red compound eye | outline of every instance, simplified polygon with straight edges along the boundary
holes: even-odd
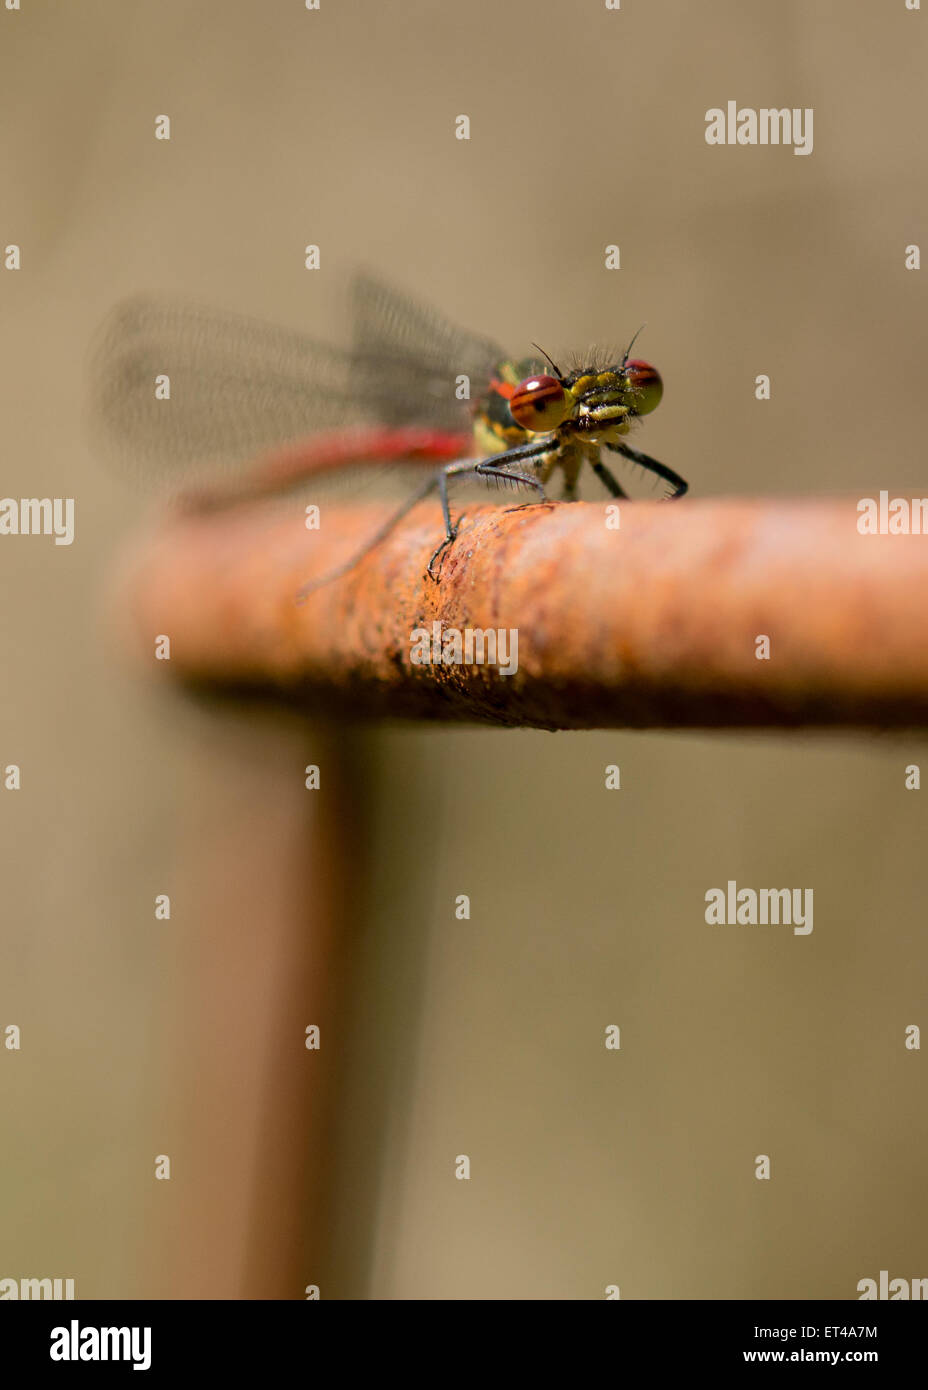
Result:
[[[654,410],[661,401],[663,390],[663,382],[655,366],[641,359],[633,359],[625,364],[624,374],[633,394],[629,402],[634,412],[639,415],[644,415]]]
[[[516,388],[509,402],[510,412],[518,425],[530,432],[544,432],[556,429],[566,416],[569,404],[564,388],[556,378],[544,374],[526,378]]]

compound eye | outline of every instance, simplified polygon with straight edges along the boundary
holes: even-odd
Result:
[[[567,415],[569,404],[564,388],[556,378],[543,374],[526,378],[518,385],[509,401],[510,412],[518,425],[529,432],[544,432],[556,429]]]
[[[624,375],[631,389],[629,404],[636,415],[644,415],[654,410],[661,401],[663,390],[662,380],[656,368],[645,360],[633,359],[625,364]]]

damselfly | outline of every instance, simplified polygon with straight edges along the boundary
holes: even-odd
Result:
[[[630,355],[637,333],[618,361],[594,354],[563,371],[538,347],[541,356],[508,361],[490,340],[455,329],[437,315],[369,277],[359,276],[352,285],[352,346],[343,350],[244,318],[153,297],[131,299],[113,312],[100,339],[92,374],[96,414],[123,455],[159,484],[171,477],[187,504],[209,507],[271,492],[358,463],[415,461],[434,465],[429,477],[350,560],[302,587],[298,600],[345,574],[386,537],[415,504],[438,493],[446,532],[425,567],[430,579],[439,579],[441,557],[458,536],[449,503],[448,481],[466,476],[528,490],[541,502],[554,473],[561,471],[561,500],[574,501],[584,462],[615,499],[628,496],[601,456],[606,449],[640,465],[668,484],[668,497],[682,497],[688,485],[675,471],[624,442],[634,423],[657,407],[664,387],[655,366]]]

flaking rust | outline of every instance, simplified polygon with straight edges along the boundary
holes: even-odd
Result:
[[[471,508],[437,586],[424,573],[433,547],[434,507],[424,503],[344,578],[296,607],[292,593],[306,567],[334,563],[376,524],[379,508],[355,507],[331,512],[329,527],[312,534],[262,507],[168,521],[137,561],[129,599],[134,623],[149,653],[152,632],[172,633],[174,674],[202,686],[257,689],[307,707],[375,717],[482,721],[551,729],[610,727],[891,727],[928,725],[928,549],[920,536],[860,535],[855,500],[692,500],[685,508],[641,501],[622,503],[620,529],[607,528],[603,506],[585,503],[519,509]],[[413,631],[437,621],[446,628],[518,631],[518,671],[506,677],[488,666],[458,670],[415,666],[409,657]],[[768,655],[758,657],[758,638],[767,638]]]

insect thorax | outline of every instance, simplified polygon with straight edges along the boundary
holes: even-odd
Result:
[[[475,443],[479,453],[490,454],[500,453],[527,441],[531,436],[514,421],[509,409],[509,402],[515,389],[525,378],[548,369],[546,364],[538,359],[528,358],[516,361],[504,361],[496,364],[485,392],[475,403],[474,426]]]

